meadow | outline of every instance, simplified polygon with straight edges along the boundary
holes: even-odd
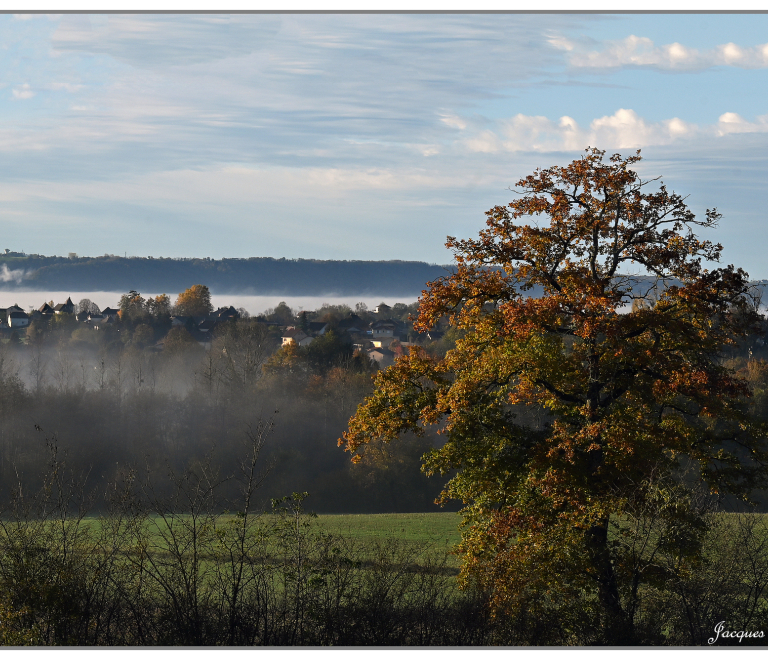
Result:
[[[271,428],[266,423],[252,433],[250,448],[232,478],[223,482],[209,464],[201,463],[180,474],[171,472],[165,485],[129,472],[105,494],[106,508],[91,510],[82,482],[65,469],[55,444],[51,444],[49,467],[39,491],[18,487],[0,513],[0,644],[48,646],[401,646],[600,645],[601,611],[584,583],[575,583],[566,603],[544,590],[535,592],[514,615],[490,616],[488,603],[494,594],[471,579],[458,581],[461,557],[452,552],[460,538],[458,513],[313,515],[307,492],[274,499],[261,497],[259,451]],[[642,513],[612,519],[610,541],[623,571],[642,570],[648,579],[633,596],[636,645],[705,645],[720,620],[737,630],[760,630],[768,616],[768,516],[754,514],[703,513],[703,526],[686,543],[686,550],[701,555],[695,566],[668,541],[689,528]],[[741,645],[761,642],[753,637]]]
[[[587,597],[575,613],[543,594],[518,617],[495,619],[487,615],[487,595],[470,584],[458,589],[459,557],[450,552],[460,538],[458,513],[327,515],[305,513],[301,493],[274,502],[272,511],[231,513],[203,506],[181,514],[136,506],[136,501],[103,516],[79,516],[52,506],[42,518],[31,507],[0,518],[0,643],[7,645],[109,645],[342,646],[583,645],[593,643],[591,635],[597,629],[593,605]],[[675,574],[676,557],[663,551],[665,531],[639,520],[622,519],[614,529],[613,542],[643,549],[648,567],[668,581],[664,589],[644,588],[637,624],[649,644],[705,644],[718,620],[743,630],[759,629],[768,612],[768,515],[710,514],[702,562],[695,574]],[[740,645],[761,643],[751,638]]]
[[[316,527],[327,533],[361,540],[374,539],[382,540],[390,538],[396,538],[402,541],[411,541],[427,543],[435,550],[449,549],[461,541],[459,526],[462,516],[453,512],[434,513],[382,514],[341,514],[337,515],[319,514],[315,520]]]

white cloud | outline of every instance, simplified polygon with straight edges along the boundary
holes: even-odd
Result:
[[[29,99],[35,96],[35,92],[32,91],[28,83],[25,83],[20,86],[13,89],[13,98],[24,100]]]
[[[768,115],[758,116],[755,122],[749,122],[736,113],[728,112],[720,116],[717,125],[717,134],[721,136],[733,133],[757,133],[768,132]]]
[[[651,123],[647,122],[630,109],[619,109],[614,115],[602,117],[592,121],[590,125],[590,142],[594,144],[602,144],[611,145],[617,148],[628,148],[641,147],[647,145],[666,145],[678,139],[691,136],[697,132],[696,127],[677,118]]]
[[[468,151],[482,153],[511,152],[544,152],[581,150],[590,145],[605,148],[639,148],[668,145],[691,139],[711,139],[734,133],[757,133],[768,132],[768,115],[760,116],[751,123],[735,113],[724,113],[715,124],[701,126],[687,122],[677,117],[654,122],[646,120],[631,109],[621,108],[613,114],[593,119],[588,126],[580,126],[572,117],[563,116],[556,120],[541,116],[529,116],[520,114],[497,123],[493,130],[486,128],[469,126],[460,142]]]
[[[589,50],[583,44],[558,35],[552,35],[548,40],[551,46],[570,53],[569,62],[571,66],[578,68],[612,69],[629,66],[654,68],[666,70],[699,70],[717,66],[725,66],[752,69],[768,67],[768,43],[751,47],[742,47],[733,43],[722,44],[708,50],[699,50],[687,47],[677,42],[656,46],[650,38],[631,35],[621,40],[604,41],[600,50]]]
[[[501,150],[503,145],[496,134],[489,130],[486,130],[481,132],[473,137],[466,139],[465,144],[470,151],[484,153],[493,153]]]

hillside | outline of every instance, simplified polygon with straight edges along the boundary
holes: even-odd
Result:
[[[181,291],[195,283],[205,283],[214,294],[293,295],[367,295],[400,296],[410,299],[417,298],[428,282],[452,272],[453,266],[410,261],[351,261],[255,257],[239,259],[124,257],[109,255],[98,257],[69,257],[19,254],[11,252],[0,256],[0,291],[30,290],[107,291]],[[642,293],[650,284],[651,278],[636,275],[637,290]],[[754,282],[762,293],[768,287],[768,280]],[[540,287],[533,287],[528,295],[540,296]]]
[[[270,295],[392,295],[416,298],[427,282],[447,274],[449,267],[409,261],[331,261],[258,257],[239,259],[186,258],[182,259],[105,256],[99,257],[60,257],[11,253],[0,256],[0,290],[63,290],[80,291],[99,290],[126,291],[132,289],[147,291],[170,291],[185,290],[192,283],[203,282],[216,294],[232,293]]]

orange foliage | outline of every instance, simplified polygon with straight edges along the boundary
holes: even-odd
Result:
[[[210,294],[208,287],[204,285],[197,284],[190,287],[178,296],[175,307],[175,311],[178,316],[205,316],[209,314],[213,311]]]
[[[480,582],[493,593],[496,611],[512,611],[538,590],[573,596],[592,591],[609,619],[632,626],[626,588],[614,567],[625,564],[608,540],[608,526],[620,516],[653,506],[661,520],[666,514],[658,504],[660,483],[677,483],[682,457],[696,467],[698,478],[714,491],[746,498],[751,488],[765,483],[766,428],[751,418],[744,401],[750,394],[749,382],[722,365],[720,350],[747,334],[758,318],[746,273],[732,265],[707,271],[702,262],[719,260],[721,245],[698,239],[692,229],[716,227],[720,215],[713,209],[698,221],[680,196],[655,180],[643,180],[631,168],[641,156],[603,158],[605,153],[592,148],[570,165],[539,170],[516,183],[523,193],[506,207],[496,206],[487,213],[487,226],[475,240],[447,239],[456,259],[456,272],[428,284],[422,296],[416,328],[425,332],[445,316],[465,334],[442,360],[415,348],[376,376],[375,391],[359,408],[340,443],[358,457],[369,441],[389,440],[409,431],[421,436],[426,426],[436,426],[447,439],[445,445],[426,456],[425,470],[445,474],[455,470],[443,496],[465,501],[463,580]],[[628,273],[639,266],[647,277],[643,280]],[[641,580],[643,566],[635,566],[633,575]],[[534,286],[542,293],[536,298],[528,294]]]

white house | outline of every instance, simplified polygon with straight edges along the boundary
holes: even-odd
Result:
[[[27,327],[29,324],[29,316],[25,312],[21,311],[10,311],[8,314],[8,324],[10,328],[18,328]]]

